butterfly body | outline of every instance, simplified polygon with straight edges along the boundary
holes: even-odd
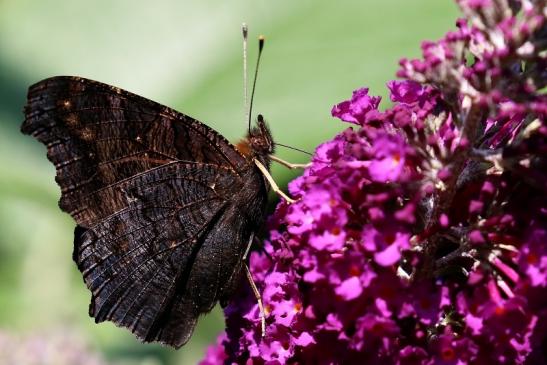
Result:
[[[260,116],[257,124],[236,147],[218,133],[196,120],[171,109],[118,88],[82,78],[61,76],[44,80],[30,87],[22,132],[33,136],[47,146],[48,156],[57,169],[56,180],[61,188],[60,208],[76,220],[73,257],[92,295],[89,313],[98,322],[109,320],[130,330],[144,342],[156,341],[179,348],[189,340],[199,315],[210,311],[217,302],[226,303],[240,280],[244,254],[253,235],[263,224],[269,186],[254,161],[268,167],[274,144],[268,127]]]

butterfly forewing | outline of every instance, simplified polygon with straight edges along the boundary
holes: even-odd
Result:
[[[90,224],[120,209],[125,204],[123,194],[116,187],[120,181],[155,167],[177,160],[211,163],[231,167],[237,173],[245,168],[246,161],[221,135],[194,119],[154,102],[118,88],[94,81],[76,77],[55,77],[30,86],[26,110],[26,119],[22,127],[22,132],[32,135],[48,147],[48,156],[58,169],[56,179],[62,190],[60,205],[62,209],[72,215],[78,223]],[[103,198],[98,200],[97,194],[101,194]]]
[[[200,122],[166,107],[123,90],[93,81],[74,77],[54,77],[30,87],[22,131],[35,137],[47,146],[49,159],[56,165],[57,179],[62,191],[60,207],[73,216],[78,225],[75,231],[74,258],[92,295],[90,314],[98,322],[108,320],[128,328],[144,341],[158,341],[178,348],[188,341],[200,314],[211,310],[216,302],[227,298],[239,277],[242,256],[249,238],[262,222],[267,193],[262,177],[252,164],[220,135]]]

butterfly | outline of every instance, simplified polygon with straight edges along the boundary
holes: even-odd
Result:
[[[29,88],[25,117],[21,130],[46,145],[48,159],[56,166],[56,180],[61,189],[60,208],[71,215],[76,222],[73,257],[92,295],[89,313],[98,322],[109,321],[128,329],[144,342],[158,342],[178,348],[189,340],[200,314],[209,312],[218,301],[225,306],[244,273],[244,259],[255,233],[263,223],[270,185],[268,172],[275,143],[268,127],[261,115],[240,144],[232,145],[217,132],[191,117],[119,88],[80,77],[59,76],[43,80]]]

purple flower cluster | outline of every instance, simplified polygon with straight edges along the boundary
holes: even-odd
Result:
[[[402,61],[398,76],[404,80],[387,83],[394,106],[382,112],[378,108],[381,98],[370,96],[366,88],[354,91],[352,98],[333,107],[332,115],[355,125],[318,147],[310,167],[288,186],[297,203],[280,203],[269,221],[270,237],[262,253],[251,254],[251,271],[262,295],[266,313],[266,333],[262,337],[258,305],[247,284],[226,309],[227,329],[220,344],[210,350],[204,364],[416,364],[547,364],[547,130],[546,63],[547,25],[545,18],[546,1],[488,0],[458,0],[465,17],[457,22],[457,29],[439,41],[422,44],[423,59]]]

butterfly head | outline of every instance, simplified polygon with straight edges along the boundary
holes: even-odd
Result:
[[[236,147],[245,156],[250,159],[259,159],[264,164],[269,165],[269,155],[274,154],[275,145],[269,128],[262,115],[258,115],[257,121],[256,125],[249,130],[247,137],[238,143]]]

